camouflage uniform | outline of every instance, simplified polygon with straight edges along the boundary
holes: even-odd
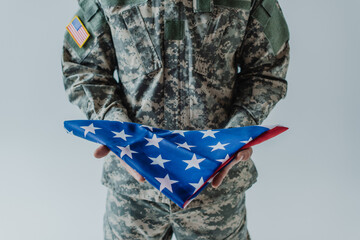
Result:
[[[279,100],[285,97],[287,88],[286,74],[289,62],[289,33],[287,25],[277,0],[79,0],[80,9],[76,13],[92,35],[82,48],[78,47],[68,33],[65,34],[62,63],[65,89],[71,102],[79,107],[89,119],[98,119],[134,122],[166,129],[186,129],[190,130],[224,128],[261,124]],[[147,182],[140,184],[125,171],[115,154],[109,154],[105,159],[101,183],[108,187],[107,209],[104,218],[105,239],[147,239],[167,239],[173,230],[179,239],[249,239],[246,226],[245,191],[255,183],[258,175],[252,159],[235,165],[218,189],[208,187],[183,210],[179,208]]]

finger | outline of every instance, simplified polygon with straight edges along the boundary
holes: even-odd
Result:
[[[96,149],[94,153],[94,156],[97,158],[101,158],[106,156],[110,151],[110,149],[104,145],[102,145]]]
[[[244,161],[248,160],[251,156],[253,152],[252,148],[251,147],[246,149],[245,149],[241,151],[237,154],[237,159],[241,160],[239,161]]]
[[[214,177],[213,181],[212,182],[212,187],[216,188],[221,185],[222,182],[227,175],[229,171],[234,165],[240,161],[245,161],[249,159],[252,153],[252,149],[251,147],[241,151],[237,154],[236,158],[225,167],[224,167],[218,175]]]
[[[216,188],[221,184],[223,180],[226,176],[231,168],[238,162],[241,160],[236,158],[220,171],[215,177],[212,182],[212,187]]]
[[[228,171],[228,170],[224,168],[224,169],[221,170],[214,178],[211,184],[212,184],[212,187],[216,188],[221,185],[222,182],[226,175],[227,175]]]
[[[129,173],[131,175],[140,183],[141,183],[145,182],[145,178],[141,175],[135,170],[129,166],[126,162],[121,159],[120,160],[121,163]]]

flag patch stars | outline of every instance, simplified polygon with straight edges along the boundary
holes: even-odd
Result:
[[[199,159],[198,160],[195,154],[193,154],[193,156],[191,160],[182,160],[188,164],[188,166],[184,169],[186,170],[193,167],[199,169],[200,169],[199,163],[200,163],[205,160],[205,158]]]
[[[156,177],[155,178],[159,183],[160,181],[160,189],[158,190],[162,191],[165,188],[169,190],[171,192],[173,192],[172,188],[172,184],[176,183],[179,181],[172,180],[170,179],[168,173],[164,178],[160,178]]]
[[[88,126],[81,126],[81,129],[82,127],[85,131],[84,132],[84,137],[86,137],[86,136],[89,132],[95,134],[95,130],[102,129],[100,128],[94,127],[93,123],[92,123]]]
[[[210,146],[208,147],[214,148],[210,151],[212,152],[216,150],[223,149],[221,150],[226,150],[224,147],[228,145],[230,143],[225,144],[221,144],[219,141],[216,145]]]

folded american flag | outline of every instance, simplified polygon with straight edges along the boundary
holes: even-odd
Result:
[[[136,123],[102,120],[72,120],[64,122],[64,126],[69,133],[96,143],[105,145],[113,152],[139,173],[151,184],[179,206],[184,209],[207,185],[220,170],[232,161],[238,151],[260,143],[277,135],[287,130],[287,127],[279,126],[252,126],[224,129],[202,130],[166,130]]]

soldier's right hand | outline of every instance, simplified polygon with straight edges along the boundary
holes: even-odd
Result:
[[[145,182],[145,178],[132,168],[125,162],[120,158],[118,157],[120,160],[122,166],[124,166],[127,171],[140,183],[141,183]],[[104,145],[102,145],[96,149],[94,153],[94,157],[99,158],[105,157],[110,151],[110,149]]]

